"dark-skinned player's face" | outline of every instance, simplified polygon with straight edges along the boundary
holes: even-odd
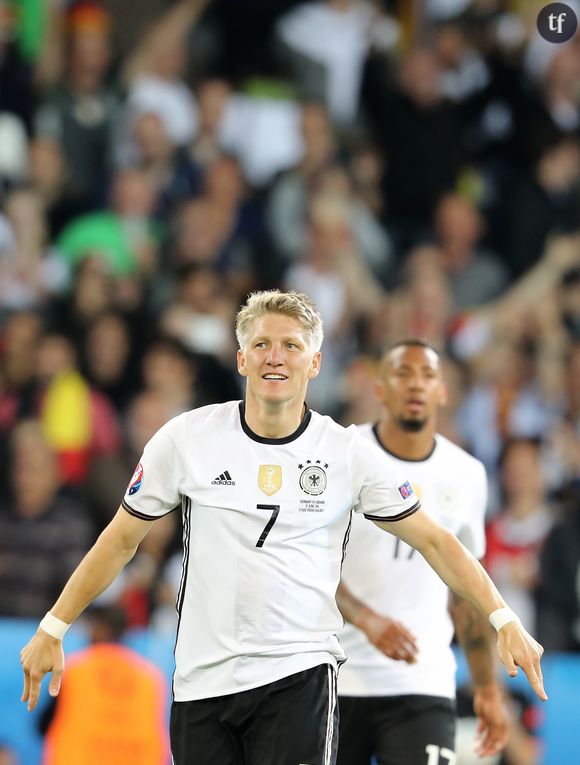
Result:
[[[375,388],[378,398],[401,429],[407,432],[419,432],[428,424],[435,421],[438,409],[446,403],[446,391],[442,379],[439,357],[435,351],[419,346],[402,346],[394,347],[382,360],[380,378]]]

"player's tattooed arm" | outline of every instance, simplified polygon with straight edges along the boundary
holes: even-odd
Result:
[[[491,642],[492,634],[488,621],[478,609],[468,601],[452,592],[451,594],[449,610],[455,627],[456,637],[462,648],[467,660],[474,685],[487,685],[494,682],[494,656]]]
[[[505,747],[508,737],[508,725],[506,711],[503,703],[501,690],[496,679],[494,669],[494,654],[491,641],[492,634],[488,621],[474,605],[452,592],[449,609],[454,623],[456,635],[466,657],[472,681],[474,698],[474,710],[478,719],[476,739],[476,750],[479,756],[491,756]]]
[[[344,619],[359,628],[373,645],[390,658],[411,663],[415,662],[418,650],[415,638],[400,622],[378,613],[372,609],[354,595],[341,580],[336,595],[337,604]]]

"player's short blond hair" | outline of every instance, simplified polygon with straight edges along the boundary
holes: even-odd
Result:
[[[235,331],[240,348],[244,349],[249,342],[254,322],[260,317],[270,313],[278,313],[292,318],[298,321],[306,332],[309,342],[310,349],[314,354],[320,350],[323,339],[323,326],[322,319],[313,302],[306,294],[293,291],[283,292],[276,289],[251,293],[248,298],[245,305],[241,308],[236,317]]]

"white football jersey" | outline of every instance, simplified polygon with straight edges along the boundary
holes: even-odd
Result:
[[[137,517],[154,520],[181,505],[183,514],[184,564],[177,601],[179,619],[175,652],[174,698],[181,701],[214,697],[253,688],[327,662],[336,667],[345,658],[337,636],[344,622],[334,601],[352,509],[371,518],[395,521],[416,511],[420,503],[397,466],[353,426],[345,429],[330,418],[308,411],[296,433],[282,439],[257,437],[246,425],[241,401],[198,408],[176,417],[160,429],[148,443],[123,500],[124,509]]]
[[[394,536],[384,533],[373,524],[362,523],[354,516],[342,571],[343,582],[354,595],[373,609],[402,623],[418,641],[418,660],[412,665],[386,657],[370,643],[362,631],[350,624],[346,624],[339,636],[348,660],[339,673],[338,694],[350,696],[388,696],[414,694],[439,696],[453,698],[455,694],[455,661],[450,646],[454,630],[448,611],[448,588],[419,553]],[[433,452],[425,460],[405,461],[389,455],[392,462],[404,470],[425,512],[454,534],[477,559],[483,558],[485,550],[484,520],[487,498],[487,481],[483,464],[441,435],[436,435]],[[368,424],[358,428],[374,444],[380,445],[374,426]]]

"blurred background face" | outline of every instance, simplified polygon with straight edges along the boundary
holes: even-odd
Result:
[[[36,187],[42,190],[54,188],[62,183],[65,177],[66,171],[63,152],[59,142],[50,139],[38,138],[31,141],[29,148],[29,168],[28,172],[30,180]]]
[[[133,135],[139,154],[140,159],[145,162],[163,161],[170,157],[174,148],[164,124],[160,116],[154,113],[146,113],[139,116],[135,121],[133,129]]]
[[[39,245],[46,240],[47,230],[44,212],[39,193],[32,189],[23,189],[12,192],[8,197],[5,204],[5,212],[11,224],[17,242],[22,245],[33,242]]]
[[[321,165],[331,160],[336,148],[331,125],[326,110],[322,105],[314,104],[306,104],[302,110],[302,136],[304,144],[304,152],[306,159]]]
[[[377,385],[377,393],[379,400],[399,427],[406,432],[419,432],[429,423],[434,423],[439,406],[445,403],[445,391],[441,376],[439,357],[432,349],[415,346],[399,346],[390,351],[382,361],[380,379]]]
[[[152,391],[146,391],[136,396],[127,412],[126,428],[128,444],[133,454],[140,455],[147,443],[152,437],[171,417],[173,413],[163,398]]]
[[[20,515],[32,516],[43,512],[52,498],[59,484],[57,459],[54,452],[44,437],[40,423],[31,420],[21,422],[14,430],[12,438],[12,483],[18,506]]]
[[[169,81],[182,78],[184,73],[187,62],[187,56],[185,44],[181,41],[172,40],[168,45],[163,46],[157,50],[153,62],[153,70],[154,74],[161,78]]]
[[[113,194],[113,204],[116,212],[123,217],[132,217],[141,218],[151,216],[155,203],[155,191],[148,175],[144,172],[137,170],[126,170],[118,173],[114,181]]]
[[[180,283],[179,288],[179,298],[181,302],[193,311],[204,313],[212,313],[217,307],[217,302],[222,295],[221,290],[221,283],[218,275],[215,271],[208,269],[202,269],[189,272]]]
[[[97,257],[86,257],[78,267],[74,280],[73,288],[75,309],[76,313],[84,317],[92,317],[111,307],[113,299],[113,281],[107,271],[108,266],[103,260]]]
[[[482,233],[482,221],[479,213],[469,200],[454,194],[445,196],[437,207],[435,218],[435,228],[439,240],[446,249],[455,250],[470,250],[478,241]]]
[[[36,314],[23,312],[12,315],[4,328],[2,356],[2,385],[10,389],[16,389],[29,383],[33,378],[36,372],[37,362],[37,349],[41,334],[41,320]]]
[[[508,447],[504,456],[502,467],[502,484],[508,500],[527,495],[541,495],[543,491],[543,484],[542,467],[539,448],[536,444],[524,442],[514,442]]]
[[[203,198],[185,204],[180,214],[178,223],[177,250],[178,262],[183,263],[211,263],[216,261],[220,251],[227,239],[230,229],[231,222],[223,208]]]
[[[580,146],[577,141],[570,138],[560,142],[543,152],[538,162],[537,169],[537,177],[542,187],[552,193],[565,192],[578,183],[580,176]]]
[[[98,32],[74,32],[70,40],[70,49],[69,66],[73,76],[81,77],[85,80],[97,83],[103,79],[109,66],[111,54],[109,35]]]
[[[93,377],[102,382],[113,381],[119,378],[125,368],[130,352],[130,338],[127,326],[121,317],[114,314],[105,314],[94,322],[89,331],[86,343],[87,362]]]
[[[429,50],[415,50],[407,54],[403,59],[400,72],[400,88],[407,96],[412,101],[420,108],[431,108],[439,102],[441,97],[440,84],[440,68],[436,55]]]
[[[198,91],[199,124],[202,131],[212,133],[217,130],[230,94],[231,89],[229,85],[226,81],[217,79],[211,79],[202,82]]]
[[[74,348],[71,342],[65,336],[53,334],[45,336],[41,341],[38,349],[37,364],[37,373],[39,378],[42,382],[46,382],[52,379],[57,375],[74,369],[76,361]]]
[[[192,387],[194,378],[192,366],[188,359],[182,354],[173,349],[170,345],[159,344],[149,349],[143,358],[143,375],[146,388],[152,391],[165,391],[169,389],[178,388],[178,389]]]
[[[243,195],[244,187],[244,182],[239,164],[235,159],[228,157],[221,157],[209,165],[206,170],[204,184],[206,194],[218,203],[229,206],[238,204]]]
[[[348,246],[351,241],[349,214],[348,207],[333,195],[323,194],[318,194],[313,200],[310,207],[309,235],[310,255],[312,262],[321,267],[329,267],[335,263],[337,252]]]

